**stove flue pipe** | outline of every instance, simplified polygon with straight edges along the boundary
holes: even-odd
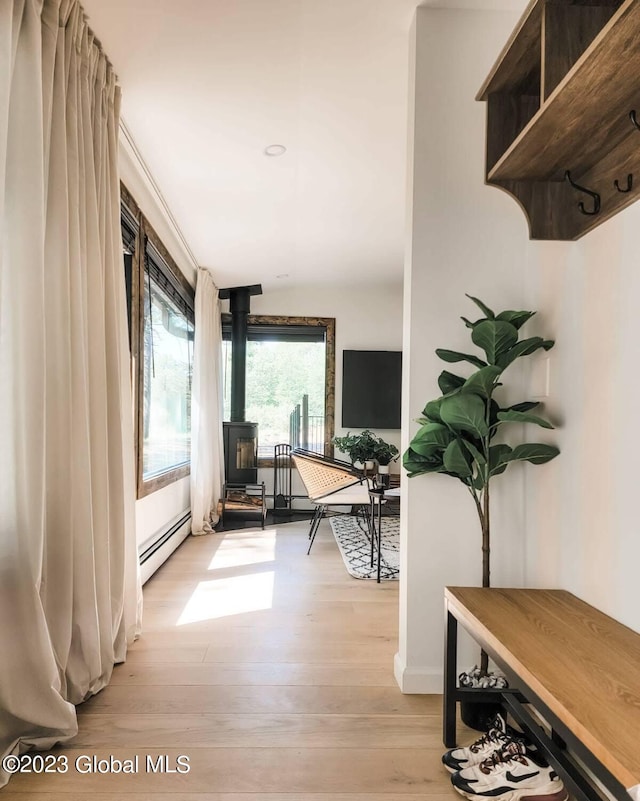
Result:
[[[231,409],[230,414],[232,422],[245,422],[246,412],[246,353],[248,322],[248,317],[250,306],[250,296],[247,288],[242,287],[232,292],[230,298],[230,311],[232,315],[232,362],[231,385]]]
[[[251,285],[220,290],[219,297],[230,300],[230,310],[232,318],[232,341],[231,396],[231,407],[230,414],[231,422],[245,422],[246,410],[246,349],[248,325],[248,317],[250,310],[250,296],[262,294],[262,285]]]

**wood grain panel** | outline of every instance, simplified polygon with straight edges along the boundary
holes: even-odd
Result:
[[[180,743],[182,748],[207,747],[231,748],[288,747],[295,741],[300,748],[439,748],[441,744],[441,723],[438,715],[432,717],[427,724],[424,716],[309,714],[181,715],[178,722],[174,714],[158,715],[89,715],[83,720],[80,733],[63,748],[91,748],[96,745],[118,747],[173,748],[176,743],[176,723],[179,724]]]
[[[547,2],[544,8],[542,31],[543,70],[541,83],[543,100],[550,95],[613,15],[619,3],[608,5],[588,5]]]
[[[304,686],[361,686],[396,687],[392,666],[382,667],[370,667],[359,665],[338,665],[282,663],[261,663],[248,665],[240,663],[229,663],[224,665],[198,664],[175,664],[169,665],[157,664],[131,665],[127,662],[114,670],[110,685],[162,685],[168,693],[174,685],[222,685],[231,686],[254,685],[264,686],[279,685]]]
[[[615,148],[624,136],[630,123],[627,114],[637,104],[637,88],[634,81],[619,80],[620,74],[640,75],[640,4],[635,0],[627,0],[548,98],[539,111],[488,174],[489,180],[561,180],[567,168],[579,173],[588,170],[606,153]]]
[[[476,100],[486,100],[490,94],[507,90],[527,79],[528,76],[537,71],[539,77],[541,60],[541,29],[542,11],[544,4],[543,0],[531,0],[520,20],[495,63],[477,95]]]
[[[445,592],[448,606],[472,634],[482,639],[498,658],[513,669],[541,699],[577,736],[626,788],[640,783],[640,754],[637,745],[640,740],[640,635],[607,616],[565,591],[461,588],[448,588]]]
[[[430,792],[426,793],[404,793],[400,792],[382,793],[310,793],[270,793],[262,792],[240,793],[220,793],[216,792],[194,793],[178,792],[165,796],[173,801],[452,801],[451,792],[445,793]],[[120,793],[108,793],[99,792],[91,794],[91,801],[122,801],[123,797],[130,798],[134,801],[157,801],[164,797],[156,793],[144,792],[129,793],[125,796]],[[28,801],[87,801],[86,794],[77,792],[54,793],[48,792],[28,793]],[[5,790],[2,794],[3,801],[25,801],[27,794]]]
[[[383,687],[238,686],[173,686],[170,694],[161,686],[140,686],[133,693],[130,686],[112,686],[109,693],[100,693],[78,708],[79,714],[115,713],[126,714],[209,714],[213,713],[232,714],[294,714],[373,714],[377,715],[418,714],[440,714],[439,696],[402,695],[395,688]]]

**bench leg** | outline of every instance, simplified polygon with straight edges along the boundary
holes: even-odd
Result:
[[[444,683],[443,706],[443,741],[446,748],[453,748],[456,744],[456,697],[457,649],[457,620],[447,609],[445,624],[444,659]]]

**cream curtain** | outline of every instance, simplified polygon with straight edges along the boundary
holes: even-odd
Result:
[[[192,534],[197,535],[210,533],[218,519],[217,508],[221,493],[224,473],[222,427],[223,412],[221,315],[217,289],[208,270],[199,267],[196,286],[194,358],[192,390],[192,417],[191,494]]]
[[[0,753],[16,752],[30,746],[47,747],[76,733],[75,705],[107,685],[115,662],[122,661],[139,625],[139,586],[134,525],[133,439],[117,169],[119,92],[112,69],[90,31],[77,0],[0,0],[0,387]]]

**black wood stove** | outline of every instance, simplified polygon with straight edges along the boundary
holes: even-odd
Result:
[[[261,284],[219,290],[220,299],[229,299],[232,318],[231,421],[223,423],[224,437],[225,479],[227,483],[240,484],[252,484],[257,482],[258,424],[245,421],[246,389],[246,359],[247,323],[250,307],[250,297],[262,294]]]

